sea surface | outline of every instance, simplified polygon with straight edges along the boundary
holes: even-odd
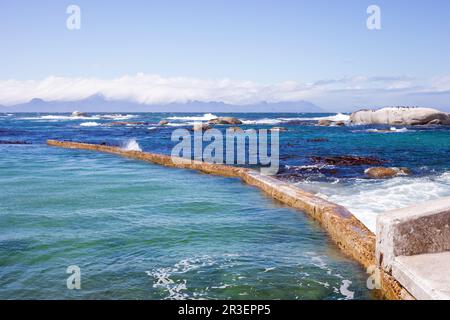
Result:
[[[75,118],[68,114],[43,114],[0,114],[0,298],[7,299],[269,299],[373,299],[376,295],[365,286],[368,276],[362,268],[341,253],[317,224],[302,213],[274,201],[255,188],[244,185],[238,180],[204,175],[186,170],[171,169],[110,155],[78,150],[59,149],[46,146],[46,139],[55,139],[116,145],[124,148],[169,154],[176,142],[171,141],[172,130],[179,128],[190,128],[195,121],[206,120],[223,115],[154,113],[142,114],[91,114]],[[426,127],[355,126],[335,127],[316,127],[318,119],[348,120],[348,116],[341,114],[256,114],[226,114],[243,120],[245,129],[284,127],[280,134],[280,178],[345,206],[373,231],[377,213],[418,202],[450,195],[450,128],[442,126]],[[373,157],[385,161],[385,165],[410,168],[411,175],[385,180],[369,180],[363,173],[369,166],[335,166],[314,162],[311,158],[343,155]],[[67,266],[78,265],[81,270],[81,290],[67,290]],[[168,120],[168,126],[158,126],[159,120]],[[222,131],[227,126],[215,126]]]

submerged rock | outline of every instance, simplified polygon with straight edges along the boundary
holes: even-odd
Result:
[[[432,124],[450,125],[450,114],[431,108],[420,108],[398,107],[390,107],[388,108],[384,108],[377,110],[360,110],[351,114],[350,119],[350,123],[355,124],[376,124],[399,125],[434,125]]]
[[[331,156],[327,157],[313,156],[311,160],[316,163],[322,163],[330,165],[343,166],[369,165],[379,165],[385,163],[385,161],[372,157],[349,156]]]
[[[27,145],[31,144],[31,143],[24,141],[8,141],[0,140],[0,145]]]
[[[411,171],[407,168],[401,167],[403,168],[391,167],[374,167],[366,170],[365,169],[365,174],[370,177],[373,178],[380,179],[393,177],[399,175],[409,175]]]
[[[327,142],[330,140],[326,138],[313,138],[311,139],[307,139],[307,142]]]
[[[216,124],[233,125],[238,125],[242,124],[242,121],[236,118],[232,117],[218,117],[220,118],[213,119],[208,122],[210,124]]]

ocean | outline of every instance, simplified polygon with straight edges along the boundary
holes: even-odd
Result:
[[[342,254],[316,222],[300,212],[276,202],[254,188],[244,185],[236,179],[209,176],[181,169],[171,169],[110,155],[78,150],[66,150],[49,147],[44,142],[49,139],[111,144],[151,152],[169,154],[176,143],[170,140],[174,128],[190,128],[194,121],[208,120],[220,115],[188,113],[94,114],[74,118],[67,114],[43,114],[0,114],[0,298],[7,299],[325,299],[373,299],[377,296],[365,286],[369,275],[359,265]],[[418,202],[450,195],[450,128],[442,126],[426,127],[355,126],[323,127],[315,125],[318,119],[347,120],[346,114],[226,114],[243,120],[243,128],[285,127],[280,133],[280,170],[278,177],[345,206],[373,231],[377,213]],[[380,159],[386,166],[407,167],[412,175],[383,180],[368,179],[363,172],[369,165],[338,166],[314,161],[314,157],[344,156],[348,155]],[[81,268],[81,290],[68,290],[66,268],[72,264]],[[157,126],[160,120],[168,121],[168,126]],[[215,126],[223,131],[226,126]]]

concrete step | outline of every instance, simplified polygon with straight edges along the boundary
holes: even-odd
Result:
[[[424,254],[409,256],[399,256],[395,257],[392,267],[392,274],[400,284],[404,286],[416,299],[431,300],[450,300],[450,252],[445,252]]]

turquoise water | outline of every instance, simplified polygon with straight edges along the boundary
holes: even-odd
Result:
[[[318,225],[302,213],[276,203],[254,188],[244,185],[237,179],[213,177],[185,170],[171,169],[109,155],[76,150],[59,149],[38,144],[21,146],[0,145],[0,299],[256,299],[343,299],[351,297],[362,299],[373,298],[372,292],[366,289],[366,274],[356,263],[344,257]],[[66,267],[77,264],[81,269],[81,290],[67,290],[66,285]]]
[[[52,148],[45,145],[47,138],[109,144],[123,146],[127,141],[135,140],[143,150],[168,154],[175,144],[170,138],[174,128],[191,128],[194,120],[206,120],[214,115],[190,114],[149,113],[125,115],[96,114],[75,118],[67,114],[0,114],[0,298],[9,299],[201,299],[318,299],[375,298],[366,287],[367,274],[358,265],[341,254],[318,225],[302,213],[275,202],[256,189],[242,184],[239,180],[207,176],[194,172],[165,168],[105,154]],[[268,129],[274,126],[286,127],[287,131],[280,132],[280,177],[345,206],[373,231],[377,213],[417,202],[450,196],[450,126],[410,127],[363,126],[323,127],[314,125],[319,117],[341,118],[345,115],[315,114],[233,114],[244,121],[243,128]],[[411,175],[380,181],[368,179],[363,172],[368,166],[335,166],[312,162],[312,157],[341,155],[375,157],[385,161],[385,166],[405,166],[411,170]],[[82,290],[74,291],[66,289],[66,268],[71,265],[80,266],[82,275]],[[163,119],[171,122],[162,128],[156,124]],[[131,121],[136,123],[112,125],[116,121]],[[32,143],[25,145],[5,144],[15,141]],[[215,126],[223,131],[226,126]]]

